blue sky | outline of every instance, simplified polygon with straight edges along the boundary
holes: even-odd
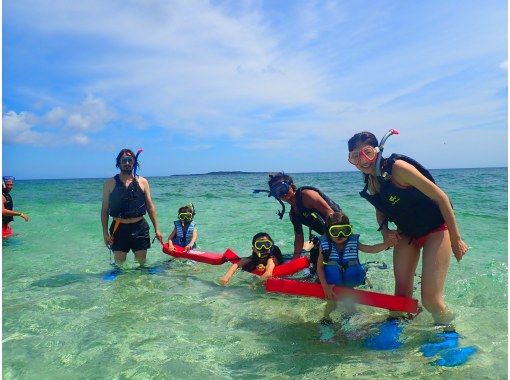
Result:
[[[401,132],[387,141],[385,154],[396,152],[408,154],[431,168],[507,166],[507,1],[208,1],[26,0],[3,2],[3,91],[2,172],[22,179],[49,178],[108,177],[115,173],[114,160],[120,148],[143,149],[141,176],[199,173],[224,170],[305,172],[353,170],[347,160],[347,140],[355,133],[367,129],[380,137],[391,127]]]

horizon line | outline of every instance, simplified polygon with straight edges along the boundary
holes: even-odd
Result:
[[[245,171],[233,170],[231,171],[214,171],[202,173],[178,174],[157,175],[143,176],[145,178],[173,177],[184,176],[195,176],[228,174],[233,175],[257,174],[266,173],[275,173],[275,171]],[[19,179],[15,181],[49,180],[65,180],[88,179],[106,179],[111,177],[62,177],[58,178],[41,178]],[[453,168],[426,168],[429,170],[456,170],[479,169],[502,169],[506,168],[508,171],[508,166],[490,166],[488,167],[469,167],[459,168],[461,167]],[[357,170],[330,171],[318,171],[296,172],[285,172],[291,175],[300,174],[333,173],[346,173],[357,172]]]

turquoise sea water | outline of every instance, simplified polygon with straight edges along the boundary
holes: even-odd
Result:
[[[215,282],[229,267],[168,260],[157,242],[148,252],[150,265],[164,265],[165,270],[155,275],[133,271],[122,275],[112,282],[103,281],[102,276],[111,268],[109,252],[103,245],[100,221],[102,179],[17,181],[13,193],[15,208],[29,214],[31,219],[27,224],[17,217],[12,226],[17,235],[3,242],[3,377],[7,379],[178,378],[308,378],[507,378],[507,342],[507,168],[432,170],[438,183],[452,199],[463,237],[471,248],[462,263],[451,262],[446,289],[446,301],[458,316],[456,322],[462,346],[475,345],[479,350],[469,362],[459,367],[449,368],[433,366],[420,352],[420,345],[429,340],[433,332],[431,315],[423,312],[405,329],[402,347],[394,351],[371,351],[363,347],[362,341],[372,330],[373,324],[386,318],[385,310],[362,306],[341,333],[338,322],[336,328],[339,335],[334,343],[320,343],[318,323],[323,313],[324,301],[265,293],[258,280],[246,273],[238,272],[226,288]],[[149,178],[152,192],[165,238],[170,232],[178,207],[191,201],[196,205],[200,249],[221,252],[230,247],[242,255],[249,254],[252,235],[260,231],[268,231],[285,252],[291,252],[293,239],[292,227],[287,215],[281,222],[275,214],[279,204],[271,197],[250,194],[254,188],[265,188],[266,175],[262,174],[239,174]],[[361,175],[357,173],[312,173],[293,175],[297,185],[317,186],[338,203],[350,217],[363,242],[372,244],[380,241],[373,208],[357,194],[362,188]],[[392,293],[391,252],[375,255],[361,254],[364,261],[377,259],[387,262],[391,269],[369,271],[369,277],[376,291]],[[419,287],[417,278],[415,295],[419,300]],[[131,252],[127,260],[135,266]],[[332,316],[339,322],[338,312]]]

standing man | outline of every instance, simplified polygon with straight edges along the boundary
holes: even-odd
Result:
[[[158,225],[155,207],[152,200],[148,181],[144,178],[135,174],[139,164],[133,151],[129,149],[122,149],[116,159],[116,167],[120,169],[120,173],[105,182],[103,190],[101,215],[104,243],[113,251],[116,264],[121,265],[125,262],[128,251],[133,250],[137,262],[141,265],[145,263],[147,250],[150,246],[150,240],[149,225],[143,216],[148,213],[153,225],[157,239],[162,243],[162,236]],[[108,231],[108,222],[109,216],[114,219]]]
[[[12,233],[10,228],[9,223],[14,220],[13,216],[20,216],[27,222],[29,219],[28,215],[22,212],[13,210],[13,201],[12,197],[10,193],[14,185],[14,177],[10,176],[2,176],[2,193],[3,197],[2,210],[2,236],[10,236]]]

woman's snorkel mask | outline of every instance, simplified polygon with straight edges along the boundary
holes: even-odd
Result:
[[[395,129],[390,129],[383,137],[379,143],[377,156],[375,168],[376,175],[379,179],[380,178],[384,179],[386,173],[381,173],[381,166],[382,154],[384,149],[384,145],[386,141],[390,136],[395,134],[396,135],[400,133]]]

